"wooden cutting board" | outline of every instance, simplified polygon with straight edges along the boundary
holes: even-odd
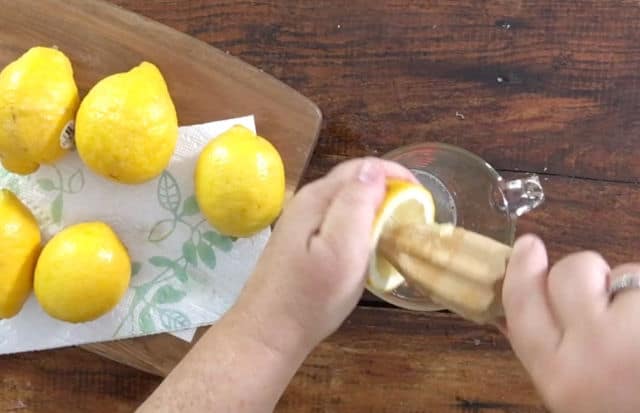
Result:
[[[181,125],[193,124],[251,114],[255,115],[258,132],[269,139],[279,150],[285,163],[288,195],[292,194],[298,185],[316,142],[321,124],[321,113],[315,104],[278,80],[245,63],[187,35],[115,6],[98,1],[78,0],[0,0],[0,68],[34,45],[56,46],[66,53],[73,63],[76,79],[82,96],[100,79],[112,73],[125,71],[145,60],[155,63],[163,72],[175,103]],[[85,346],[89,350],[155,374],[166,375],[189,349],[190,345],[170,335],[163,335]]]

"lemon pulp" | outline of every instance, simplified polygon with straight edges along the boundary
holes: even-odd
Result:
[[[375,251],[382,232],[396,225],[408,225],[418,223],[424,224],[434,222],[435,214],[435,206],[432,195],[426,188],[419,184],[398,180],[388,180],[386,195],[374,221],[371,237],[372,252],[369,264],[369,272],[367,282],[368,286],[377,292],[385,292],[392,291],[404,283],[404,277],[385,258]]]

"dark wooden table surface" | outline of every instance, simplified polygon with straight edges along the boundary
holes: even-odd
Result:
[[[613,264],[634,259],[640,243],[637,233],[640,228],[640,115],[640,6],[637,1],[605,0],[439,0],[336,0],[312,1],[116,0],[117,4],[194,36],[269,72],[313,99],[326,116],[320,140],[305,178],[317,178],[338,162],[355,156],[378,155],[411,142],[438,141],[456,144],[477,153],[505,173],[535,172],[542,176],[548,200],[544,207],[520,221],[519,232],[533,231],[545,238],[553,258],[583,248],[600,250]],[[312,353],[281,401],[278,412],[540,412],[545,411],[505,340],[489,328],[480,328],[444,313],[418,314],[390,308],[366,296],[341,330]],[[131,412],[161,379],[103,359],[78,348],[0,357],[0,410],[26,412]]]

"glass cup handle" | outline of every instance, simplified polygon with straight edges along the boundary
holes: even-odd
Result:
[[[501,178],[498,183],[503,199],[503,203],[502,207],[507,211],[512,218],[517,218],[529,212],[539,206],[544,201],[545,195],[538,175],[531,175],[522,179],[506,181]]]

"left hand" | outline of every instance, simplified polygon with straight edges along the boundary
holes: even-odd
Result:
[[[609,285],[626,274],[632,277],[640,277],[640,264],[628,264],[612,269],[598,253],[582,252],[564,257],[549,270],[545,246],[537,237],[524,236],[516,242],[504,282],[503,299],[508,327],[508,336],[516,354],[521,360],[551,411],[559,413],[598,413],[603,412],[630,413],[640,411],[640,394],[637,389],[640,378],[640,325],[636,319],[640,306],[640,289],[634,288],[622,291],[612,298],[608,292]]]

